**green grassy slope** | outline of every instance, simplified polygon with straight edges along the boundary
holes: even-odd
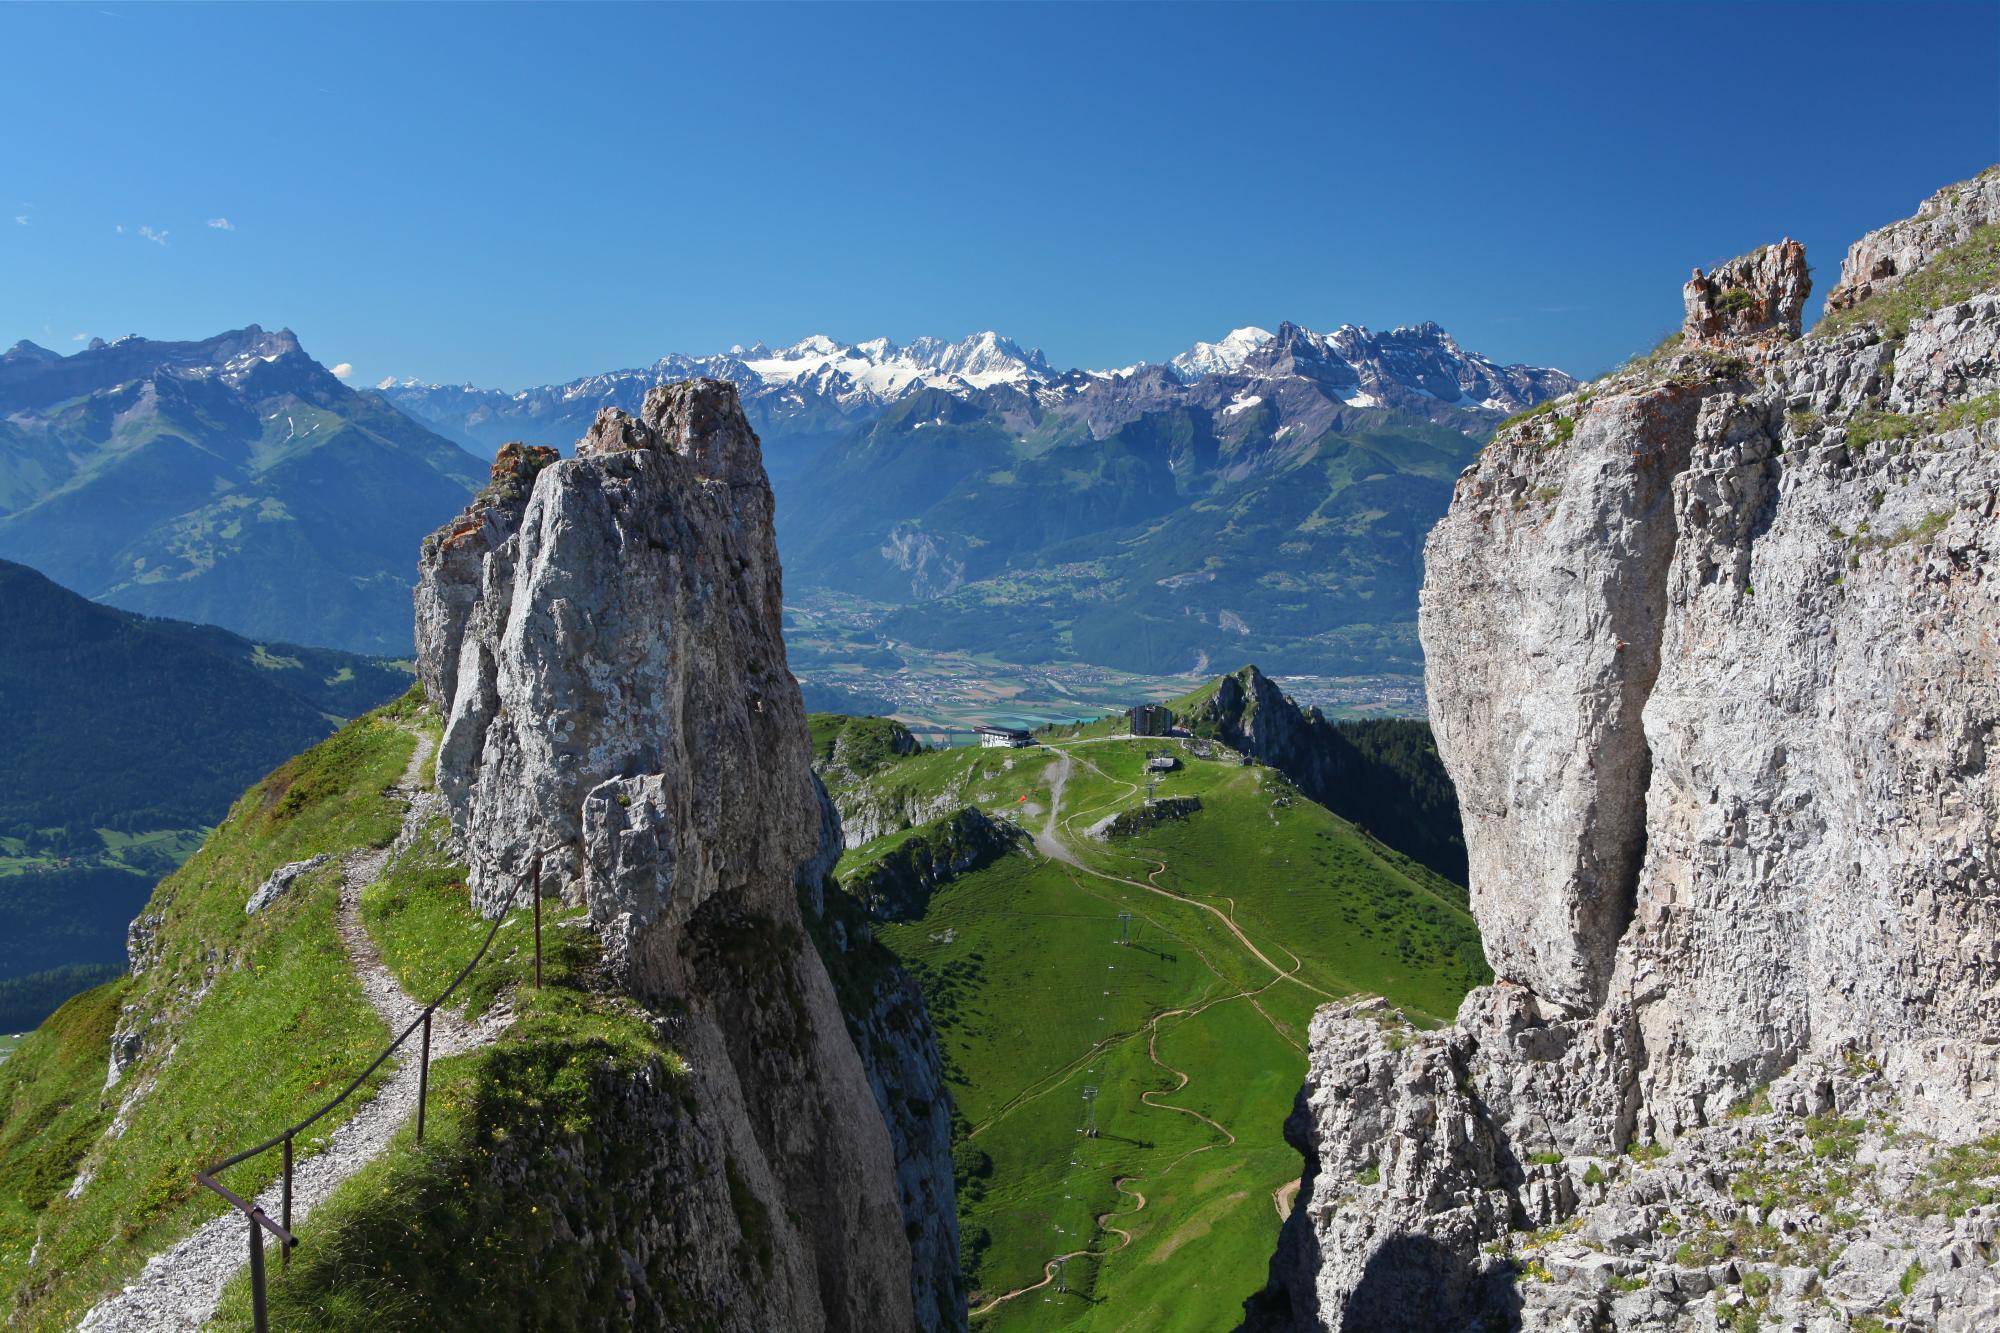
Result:
[[[1149,824],[1135,837],[1098,841],[1087,830],[1142,798],[1146,751],[1165,742],[1086,740],[1026,751],[950,751],[903,759],[867,784],[933,793],[952,790],[1045,836],[1057,778],[1064,777],[1055,836],[1079,865],[1022,851],[940,887],[920,920],[878,925],[877,934],[918,978],[938,1026],[959,1115],[960,1211],[978,1329],[1214,1329],[1234,1326],[1243,1297],[1262,1285],[1280,1219],[1276,1197],[1301,1168],[1280,1130],[1303,1075],[1305,1028],[1316,1005],[1357,989],[1385,994],[1421,1023],[1447,1019],[1466,987],[1488,979],[1472,923],[1446,883],[1305,799],[1275,770],[1179,752],[1183,767],[1160,780],[1157,795],[1198,797],[1203,807],[1187,819]],[[1062,1294],[1049,1284],[996,1303],[1005,1293],[1042,1284],[1048,1260],[1069,1253]],[[906,832],[849,852],[837,875],[866,864]],[[1097,1087],[1097,1137],[1083,1136],[1085,1086]],[[1131,945],[1120,945],[1120,911],[1133,912]]]
[[[64,1329],[154,1254],[223,1206],[192,1183],[191,1172],[312,1111],[374,1057],[390,1035],[361,994],[335,924],[339,861],[305,877],[265,912],[246,918],[243,902],[275,866],[314,854],[388,845],[400,826],[400,806],[384,792],[405,770],[417,727],[439,728],[410,698],[358,721],[253,787],[197,854],[154,895],[158,951],[148,970],[74,999],[0,1062],[0,1304],[10,1328]],[[273,1326],[288,1329],[576,1328],[612,1306],[609,1270],[561,1261],[552,1191],[594,1198],[604,1211],[584,1224],[609,1235],[630,1154],[606,1119],[618,1114],[620,1080],[674,1078],[682,1066],[633,1007],[601,992],[597,938],[552,903],[545,917],[544,989],[534,989],[530,910],[515,911],[454,1003],[476,1016],[506,992],[513,1024],[488,1048],[433,1063],[426,1143],[406,1126],[387,1154],[349,1180],[313,1216],[290,1266],[271,1265]],[[362,923],[407,992],[435,995],[475,953],[489,926],[470,909],[463,868],[450,859],[440,818],[362,892]],[[143,1057],[108,1095],[103,1090],[106,1051],[123,1005],[155,1019]],[[271,1180],[276,1153],[231,1168],[225,1182],[247,1197]],[[218,1327],[248,1327],[247,1280],[240,1274],[224,1294]],[[310,1155],[360,1102],[323,1120],[299,1146]],[[510,1150],[540,1164],[534,1173],[494,1171],[494,1158]],[[64,1196],[81,1170],[90,1180],[75,1200]],[[116,1139],[104,1133],[115,1115],[127,1123]]]
[[[389,1036],[360,991],[336,931],[337,864],[310,874],[268,910],[246,918],[243,903],[274,868],[322,851],[335,854],[391,841],[399,825],[395,804],[383,794],[406,765],[414,739],[383,709],[282,766],[241,798],[199,852],[157,888],[147,913],[158,918],[156,956],[143,974],[78,998],[27,1039],[0,1071],[0,1177],[13,1193],[0,1203],[0,1300],[12,1327],[66,1329],[104,1292],[124,1280],[152,1253],[224,1206],[192,1183],[191,1171],[274,1131],[315,1106],[372,1058]],[[155,1020],[142,1055],[116,1088],[102,1091],[109,1025],[122,1002]],[[271,1178],[276,1158],[236,1168],[229,1183],[247,1195]],[[302,1151],[316,1151],[352,1106],[320,1123]],[[128,1096],[121,1136],[101,1135]],[[65,1194],[78,1171],[89,1173],[90,1185],[72,1200]],[[78,1015],[96,1013],[87,1031]],[[60,1122],[59,1135],[38,1127]]]
[[[345,1183],[310,1220],[311,1242],[270,1279],[271,1326],[291,1330],[561,1329],[592,1325],[618,1299],[600,1270],[547,1260],[562,1243],[553,1196],[564,1184],[612,1214],[619,1196],[618,1166],[633,1155],[606,1132],[606,1087],[659,1061],[669,1078],[684,1068],[639,1014],[592,985],[603,959],[594,933],[574,928],[582,911],[545,904],[543,988],[533,987],[532,912],[518,908],[501,924],[491,950],[453,999],[452,1007],[476,1018],[505,991],[514,1022],[493,1046],[433,1062],[425,1141],[406,1124],[385,1154]],[[409,995],[439,995],[493,927],[470,908],[464,867],[450,859],[441,818],[362,895],[362,918],[384,961]],[[547,1145],[535,1180],[492,1169],[496,1152],[503,1145]],[[251,1326],[247,1275],[239,1274],[226,1292],[217,1327]],[[616,1224],[602,1215],[592,1221],[602,1232]]]

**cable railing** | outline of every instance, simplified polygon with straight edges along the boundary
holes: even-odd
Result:
[[[268,1231],[281,1246],[281,1264],[288,1265],[290,1252],[300,1243],[292,1228],[295,1139],[351,1097],[415,1032],[422,1031],[415,1138],[419,1144],[424,1138],[433,1014],[448,1001],[484,957],[516,903],[523,885],[529,886],[534,910],[534,979],[537,990],[542,986],[542,916],[540,887],[542,852],[534,856],[530,879],[517,882],[477,952],[438,996],[431,1000],[389,1045],[335,1097],[275,1136],[194,1173],[194,1179],[244,1215],[248,1221],[249,1263],[255,1333],[268,1333],[264,1233]],[[273,1220],[261,1206],[232,1192],[214,1178],[221,1172],[276,1148],[282,1148],[281,1218]]]

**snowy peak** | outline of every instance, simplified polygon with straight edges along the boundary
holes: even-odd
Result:
[[[1232,330],[1217,342],[1198,342],[1188,350],[1170,359],[1168,366],[1171,372],[1184,383],[1191,383],[1208,374],[1229,374],[1241,371],[1248,357],[1273,342],[1276,335],[1267,330],[1252,325]]]
[[[814,335],[775,353],[758,344],[740,355],[744,366],[766,386],[802,380],[830,389],[841,386],[889,399],[919,387],[986,389],[1004,383],[1038,382],[1054,376],[1038,350],[1025,353],[1010,339],[988,330],[954,342],[925,336],[900,349],[886,337],[855,344],[842,344],[824,335]]]
[[[761,341],[710,356],[668,355],[646,368],[622,370],[512,393],[389,379],[377,387],[399,407],[481,449],[511,438],[563,445],[576,438],[601,406],[636,411],[650,386],[693,377],[734,382],[754,429],[771,434],[837,431],[872,419],[914,394],[933,389],[1005,413],[1075,412],[1099,429],[1184,399],[1214,406],[1242,404],[1228,419],[1250,423],[1249,401],[1317,402],[1335,411],[1370,409],[1409,411],[1471,432],[1575,386],[1562,372],[1497,364],[1463,350],[1434,322],[1378,333],[1348,324],[1323,334],[1286,321],[1273,330],[1240,326],[1213,342],[1200,342],[1163,365],[1138,364],[1118,371],[1058,371],[1036,350],[990,330],[953,340],[925,336],[900,346],[885,336],[848,344],[818,333],[777,349]]]

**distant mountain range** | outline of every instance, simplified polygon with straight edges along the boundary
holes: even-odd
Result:
[[[1146,672],[1186,672],[1251,655],[1287,673],[1416,670],[1415,603],[1422,537],[1448,504],[1451,484],[1499,420],[1576,386],[1561,370],[1498,363],[1463,349],[1435,323],[1377,333],[1350,325],[1323,334],[1286,322],[1274,332],[1244,327],[1157,365],[1060,371],[1003,336],[846,344],[820,335],[776,351],[759,344],[708,357],[668,356],[653,365],[515,393],[384,380],[383,397],[472,449],[490,450],[509,438],[567,447],[605,405],[634,410],[650,385],[695,374],[732,380],[766,446],[789,588],[827,587],[885,603],[888,642],[993,653],[1018,662],[1070,658]]]
[[[26,562],[72,590],[129,610],[220,625],[247,635],[401,656],[411,651],[411,588],[418,542],[485,480],[481,462],[370,393],[353,391],[307,355],[291,333],[250,326],[198,342],[158,342],[132,336],[65,356],[25,341],[0,354],[0,557]]]
[[[213,623],[246,635],[397,656],[409,649],[414,551],[485,477],[480,459],[511,438],[569,448],[604,406],[636,410],[649,386],[696,375],[732,380],[764,442],[790,590],[827,589],[868,599],[882,643],[873,660],[893,665],[895,645],[992,653],[1011,661],[1078,660],[1151,673],[1191,672],[1252,655],[1280,672],[1341,674],[1416,670],[1415,605],[1421,538],[1447,505],[1451,483],[1500,419],[1574,387],[1562,371],[1498,363],[1464,349],[1434,323],[1380,332],[1345,325],[1325,334],[1284,322],[1274,331],[1243,327],[1156,365],[1065,371],[1002,335],[845,343],[819,335],[777,350],[758,344],[513,393],[399,381],[356,392],[311,359],[289,332],[250,327],[192,343],[128,338],[64,356],[24,341],[0,356],[0,551],[80,593],[129,610]]]

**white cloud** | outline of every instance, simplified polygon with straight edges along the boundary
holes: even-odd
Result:
[[[330,371],[335,377],[343,379],[350,377],[353,373],[354,369],[351,363],[342,362],[331,367]]]
[[[17,225],[26,226],[30,224],[30,219],[28,215],[24,214],[18,214],[14,216],[14,220]]]
[[[216,217],[208,220],[206,225],[210,228],[225,231],[232,231],[236,229],[233,223],[225,217]]]
[[[141,225],[138,229],[138,235],[164,247],[168,244],[167,238],[169,234],[166,229],[156,229],[147,225]]]
[[[117,234],[124,234],[126,230],[125,226],[122,224],[116,224],[114,229]]]
[[[93,336],[85,332],[72,335],[71,341],[76,342],[86,342]]]

